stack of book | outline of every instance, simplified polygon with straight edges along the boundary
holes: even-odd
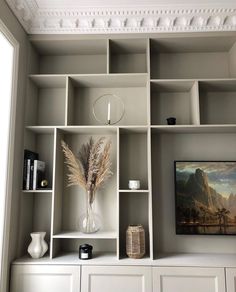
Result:
[[[42,189],[41,182],[46,179],[45,178],[45,167],[46,165],[44,161],[40,161],[38,153],[25,149],[24,152],[24,158],[23,179],[23,189],[26,190],[33,190]]]

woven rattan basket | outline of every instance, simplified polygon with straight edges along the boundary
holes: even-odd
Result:
[[[145,252],[145,231],[142,225],[129,225],[126,232],[126,252],[128,256],[128,257],[136,259],[142,258],[144,256]]]

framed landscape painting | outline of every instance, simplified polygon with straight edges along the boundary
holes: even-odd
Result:
[[[175,161],[175,197],[176,209],[176,234],[228,235],[236,235],[236,162],[232,161],[222,161],[218,162],[214,161]]]

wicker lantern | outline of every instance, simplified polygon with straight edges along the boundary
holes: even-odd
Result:
[[[129,225],[126,232],[126,252],[128,256],[128,257],[136,259],[142,258],[144,256],[145,252],[145,231],[142,225]]]

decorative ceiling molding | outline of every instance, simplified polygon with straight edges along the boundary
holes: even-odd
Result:
[[[219,31],[236,31],[236,8],[224,7],[207,8],[206,6],[202,8],[178,8],[166,9],[158,7],[138,8],[134,8],[130,7],[122,9],[118,8],[94,8],[72,9],[40,8],[35,0],[6,0],[8,4],[19,20],[27,32],[31,34],[94,34],[117,33],[144,33],[167,32],[186,32]]]

